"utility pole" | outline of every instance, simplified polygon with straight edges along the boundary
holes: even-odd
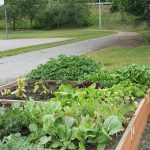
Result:
[[[5,13],[5,26],[6,30],[5,28],[6,32],[5,35],[6,33],[5,38],[7,41],[8,39],[8,24],[7,11],[7,5],[4,5]]]
[[[102,13],[101,4],[101,0],[99,0],[99,24],[100,30],[102,27]]]

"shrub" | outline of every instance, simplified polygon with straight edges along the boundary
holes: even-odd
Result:
[[[38,66],[37,69],[32,70],[30,74],[28,75],[29,79],[36,79],[53,80],[79,80],[83,78],[88,75],[91,75],[98,72],[101,69],[100,64],[97,63],[90,59],[90,58],[82,56],[71,56],[67,57],[67,56],[62,55],[55,59],[51,59],[45,64]]]

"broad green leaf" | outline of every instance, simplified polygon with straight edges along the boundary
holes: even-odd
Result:
[[[85,147],[84,143],[80,142],[79,143],[79,150],[86,150]]]
[[[106,143],[99,143],[97,147],[97,150],[105,150]]]
[[[4,115],[5,113],[5,111],[6,109],[2,107],[0,107],[0,116]]]
[[[104,124],[104,128],[105,128],[109,135],[114,135],[114,134],[123,130],[122,124],[119,120],[117,116],[113,115],[111,116],[105,120]]]
[[[72,117],[65,117],[65,122],[67,126],[67,127],[71,128],[75,122],[76,120]]]
[[[43,145],[47,144],[50,140],[51,142],[51,137],[43,136],[45,137],[41,137],[40,139],[40,143]]]
[[[56,140],[53,142],[52,140],[53,144],[52,142],[52,148],[55,148],[53,149],[60,147],[64,146],[63,145],[61,141],[60,143],[60,140]]]
[[[38,130],[38,126],[35,124],[33,123],[29,125],[29,128],[31,132],[36,132]]]
[[[76,148],[76,146],[72,143],[71,142],[68,146],[68,149],[73,150],[77,149]]]

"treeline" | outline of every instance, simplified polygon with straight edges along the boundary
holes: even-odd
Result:
[[[90,15],[90,7],[89,3],[94,0],[5,0],[5,5],[7,8],[8,21],[11,26],[11,27],[14,31],[16,28],[16,24],[24,20],[29,23],[30,28],[49,29],[64,27],[74,27],[87,26],[89,25],[89,21],[88,19]],[[0,19],[4,19],[4,7],[0,7]]]
[[[139,23],[146,22],[150,27],[150,0],[112,0],[111,12],[120,11],[122,14],[125,13],[128,15],[136,16],[135,17],[135,23],[137,24],[141,24]]]

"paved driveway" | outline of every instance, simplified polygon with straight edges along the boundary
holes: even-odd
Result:
[[[116,44],[125,40],[129,40],[134,37],[133,36],[137,35],[135,33],[127,32],[119,32],[118,34],[114,35],[107,36],[89,40],[79,42],[51,48],[38,51],[31,52],[17,55],[0,59],[0,82],[4,83],[10,81],[11,81],[19,77],[20,76],[25,75],[28,73],[38,65],[42,63],[44,63],[50,59],[48,58],[54,58],[61,54],[72,55],[79,55],[87,53],[95,50],[99,50],[105,48],[115,46]]]
[[[4,40],[0,40],[0,51],[4,51],[12,49],[24,47],[38,45],[50,43],[62,41],[72,39],[70,38],[43,38],[41,39],[18,39]]]

